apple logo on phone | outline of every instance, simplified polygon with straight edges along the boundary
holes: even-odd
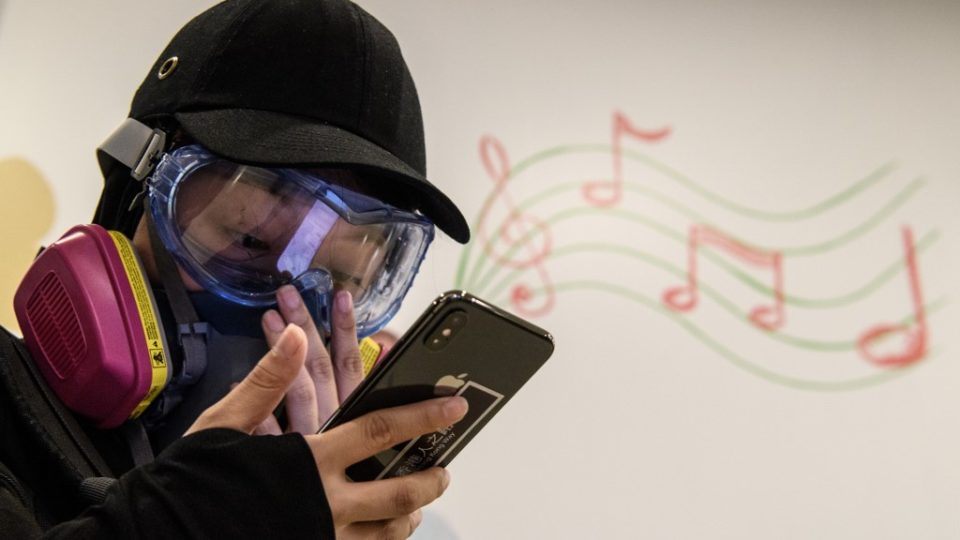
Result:
[[[434,394],[438,396],[448,396],[456,394],[457,390],[466,383],[467,372],[457,375],[446,375],[442,377],[435,383]]]

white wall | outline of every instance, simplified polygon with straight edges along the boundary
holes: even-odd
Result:
[[[462,246],[440,239],[394,327],[401,330],[436,293],[460,285],[524,314],[546,308],[530,318],[556,334],[557,355],[451,466],[454,482],[444,498],[431,507],[417,538],[955,538],[960,536],[960,399],[955,341],[960,187],[956,144],[960,118],[960,5],[955,2],[692,2],[614,1],[447,2],[367,0],[360,3],[396,32],[417,82],[426,117],[429,172],[475,223],[485,211],[488,240],[513,206],[523,206],[518,227],[541,226],[508,257],[502,244]],[[7,0],[0,11],[0,159],[22,157],[51,184],[56,218],[39,240],[50,241],[71,224],[89,220],[100,186],[92,148],[123,119],[133,91],[173,32],[205,3],[128,1],[74,2]],[[752,306],[771,303],[772,270],[716,245],[699,250],[700,302],[687,313],[667,309],[660,296],[686,279],[688,229],[706,225],[755,250],[761,262],[781,254],[785,302],[783,325],[764,331],[746,320]],[[607,208],[592,205],[579,186],[613,176],[612,119],[618,110],[639,130],[668,130],[659,142],[623,137],[623,196]],[[513,168],[504,192],[497,195],[479,150],[483,137],[496,137]],[[919,291],[926,325],[860,347],[857,340],[881,324],[910,321]],[[871,364],[864,352],[904,359],[909,334],[918,339],[907,369]],[[511,291],[520,286],[555,292],[524,307],[511,303]],[[461,260],[499,272],[485,282],[457,272]],[[525,254],[538,262],[509,273]],[[7,198],[18,190],[2,178]]]

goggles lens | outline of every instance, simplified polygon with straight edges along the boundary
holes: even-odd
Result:
[[[433,236],[433,225],[419,214],[398,209],[348,187],[352,180],[345,171],[331,170],[270,169],[237,164],[214,156],[199,146],[187,146],[164,156],[151,181],[151,211],[166,246],[203,287],[244,305],[267,306],[275,304],[277,287],[291,282],[303,292],[310,290],[330,295],[335,290],[348,290],[353,296],[359,331],[365,335],[382,327],[395,312],[408,289]]]

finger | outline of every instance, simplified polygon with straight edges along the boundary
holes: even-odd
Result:
[[[303,330],[307,338],[306,369],[315,386],[319,418],[326,419],[338,408],[339,402],[333,365],[316,325],[302,300],[300,293],[292,285],[285,285],[278,290],[278,304],[281,315],[286,322],[295,324]]]
[[[389,538],[404,539],[410,537],[422,521],[422,511],[418,510],[410,515],[400,517],[390,520],[385,520],[370,522],[353,523],[338,533],[338,538],[345,540],[356,538]]]
[[[272,347],[282,333],[287,324],[278,311],[272,309],[265,311],[261,318],[261,325],[268,345]]]
[[[215,404],[203,412],[187,433],[214,427],[232,428],[247,433],[252,433],[254,429],[270,416],[303,366],[306,352],[306,339],[301,329],[290,324],[283,332],[276,344],[257,364],[250,373],[223,398]]]
[[[305,366],[300,372],[288,391],[285,402],[288,424],[288,430],[304,434],[316,433],[320,426],[320,420],[317,405],[316,388]],[[278,338],[284,327],[283,317],[276,310],[268,310],[262,317],[261,324],[268,343],[271,347]]]
[[[321,426],[317,407],[316,390],[312,380],[304,367],[300,371],[297,377],[288,390],[285,399],[285,408],[287,415],[287,431],[305,434],[315,434]]]
[[[254,435],[280,435],[282,432],[277,419],[274,415],[270,415],[252,431]],[[234,383],[230,385],[231,390],[236,387],[239,383]]]
[[[410,521],[411,529],[411,534],[419,527],[422,522],[423,518],[422,510],[419,509],[414,512],[408,516]],[[449,484],[449,478],[448,481]]]
[[[390,447],[418,436],[440,430],[460,420],[466,413],[468,406],[466,400],[458,396],[442,398],[436,398],[417,403],[374,411],[316,436],[308,438],[318,463],[324,466],[336,464],[342,468],[362,460]]]
[[[341,403],[359,384],[363,378],[363,366],[358,344],[357,333],[352,297],[349,291],[338,291],[335,296],[332,325],[332,331],[331,346],[338,393]]]
[[[253,435],[282,435],[282,430],[276,417],[271,415],[260,424],[253,430]]]
[[[304,366],[286,394],[285,407],[287,413],[288,431],[292,431],[305,434],[314,433],[319,429],[319,418],[317,407],[316,388]],[[268,310],[263,315],[261,319],[262,328],[269,346],[274,345],[285,327],[285,323],[282,316],[275,310]],[[278,422],[274,421],[276,429],[272,426],[263,426],[269,429],[268,433],[274,434],[275,430],[280,430]],[[256,433],[261,434],[259,428]]]
[[[365,522],[405,518],[409,525],[410,514],[433,501],[443,494],[449,484],[449,475],[445,469],[436,467],[399,477],[376,481],[355,483],[350,486],[350,499],[353,503],[344,508],[340,508],[342,520],[346,522]]]

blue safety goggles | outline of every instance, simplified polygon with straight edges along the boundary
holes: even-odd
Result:
[[[239,164],[215,155],[198,145],[188,145],[164,154],[148,182],[149,208],[161,240],[185,270],[200,286],[226,299],[246,306],[265,307],[276,305],[276,291],[281,285],[292,284],[306,296],[318,296],[322,306],[330,306],[334,291],[344,289],[352,293],[359,337],[375,333],[392,318],[410,287],[434,234],[432,222],[418,213],[400,209],[358,191],[354,177],[348,171],[332,169],[265,168]],[[317,324],[329,333],[330,325],[328,309],[320,309]]]

